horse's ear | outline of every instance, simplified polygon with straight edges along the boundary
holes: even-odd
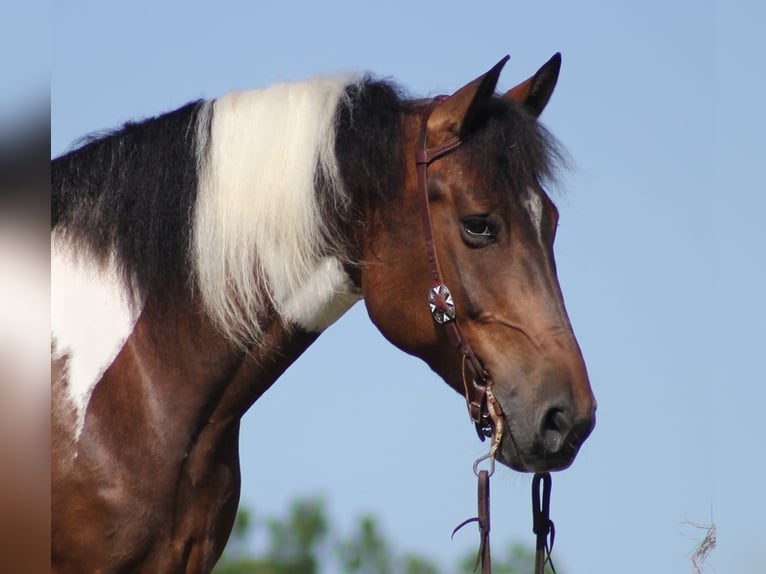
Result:
[[[531,77],[508,91],[503,97],[514,101],[526,108],[534,117],[539,117],[552,95],[558,79],[561,63],[561,53],[557,53],[547,62]]]
[[[427,125],[429,140],[429,145],[438,145],[453,137],[462,135],[469,130],[477,112],[485,102],[492,97],[501,71],[510,56],[505,56],[489,71],[461,88],[446,99],[433,110]]]

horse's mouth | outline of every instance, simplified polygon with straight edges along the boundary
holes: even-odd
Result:
[[[523,454],[514,449],[508,449],[502,448],[496,454],[496,460],[516,471],[521,472],[540,472],[564,470],[570,466],[574,460],[574,456],[568,457],[542,457],[532,454]]]
[[[544,436],[537,435],[525,441],[522,437],[521,433],[515,432],[510,422],[506,420],[505,429],[495,456],[497,461],[519,472],[540,472],[564,470],[572,464],[582,444],[589,434],[592,427],[587,429],[585,433],[574,430],[563,441],[552,448],[550,444],[546,444]]]

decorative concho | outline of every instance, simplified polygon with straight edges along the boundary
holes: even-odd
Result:
[[[429,291],[428,299],[431,312],[434,319],[437,323],[442,324],[455,320],[455,308],[452,296],[448,288],[443,284],[438,284]]]

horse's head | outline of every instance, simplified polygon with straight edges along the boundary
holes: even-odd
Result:
[[[595,402],[582,356],[567,316],[555,269],[553,249],[558,213],[543,187],[556,155],[554,143],[537,121],[556,84],[561,60],[557,54],[533,76],[500,97],[493,94],[504,60],[488,72],[441,101],[416,103],[404,119],[405,154],[407,165],[405,190],[388,204],[374,206],[368,222],[363,253],[362,285],[368,312],[383,334],[401,349],[421,357],[461,395],[472,385],[464,354],[454,344],[455,337],[432,317],[427,298],[434,282],[434,266],[453,296],[459,332],[489,377],[493,397],[500,405],[505,425],[496,458],[518,470],[535,471],[568,467],[595,424]],[[421,149],[435,150],[459,137],[460,144],[427,164],[426,191],[418,180],[415,156]],[[438,265],[429,262],[424,209],[429,211]]]

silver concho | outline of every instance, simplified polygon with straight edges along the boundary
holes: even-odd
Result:
[[[455,320],[455,308],[452,296],[448,288],[443,284],[438,284],[429,291],[428,299],[431,312],[434,319],[437,323],[442,324]]]

